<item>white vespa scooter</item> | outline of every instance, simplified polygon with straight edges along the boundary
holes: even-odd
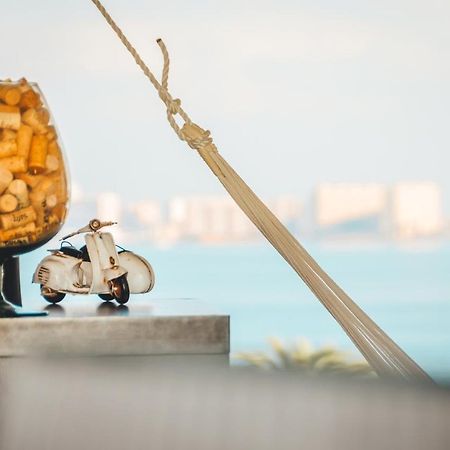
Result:
[[[50,250],[51,254],[43,259],[37,267],[33,277],[33,283],[41,284],[41,294],[49,303],[58,303],[65,297],[66,293],[77,294],[97,294],[104,300],[115,300],[123,305],[128,301],[130,293],[136,294],[148,292],[154,287],[155,277],[152,267],[149,262],[142,257],[132,252],[122,249],[118,252],[111,233],[99,232],[101,228],[115,224],[115,222],[101,222],[97,219],[92,219],[88,225],[62,238],[62,243],[60,249]],[[85,232],[85,239],[86,245],[79,250],[66,240],[71,237]]]

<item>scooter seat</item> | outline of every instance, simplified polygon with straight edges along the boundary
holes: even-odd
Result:
[[[90,262],[91,262],[87,248],[86,244],[85,246],[81,247],[80,250],[81,255],[80,257],[83,261]]]
[[[65,246],[60,249],[60,250],[63,254],[74,257],[80,259],[82,259],[83,254],[82,253],[82,252],[74,247]]]

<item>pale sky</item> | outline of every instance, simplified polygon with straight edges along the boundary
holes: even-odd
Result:
[[[434,180],[441,184],[448,202],[450,195],[449,159],[450,78],[450,2],[437,0],[317,1],[186,1],[103,0],[107,8],[159,77],[162,59],[155,39],[164,38],[172,59],[170,89],[197,123],[210,130],[220,151],[251,186],[263,196],[294,192],[305,199],[319,181],[370,181],[390,183],[401,180]],[[112,190],[130,199],[165,198],[182,193],[221,193],[221,187],[197,155],[176,137],[166,121],[163,103],[89,0],[0,0],[1,78],[24,76],[39,83],[49,102],[63,139],[73,180],[87,193]]]

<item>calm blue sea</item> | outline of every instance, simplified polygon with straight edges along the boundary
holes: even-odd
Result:
[[[276,336],[289,343],[300,337],[305,337],[315,345],[331,344],[356,353],[353,345],[333,319],[279,255],[268,245],[262,243],[253,245],[221,246],[182,245],[165,249],[142,246],[130,246],[130,250],[137,250],[151,261],[157,275],[157,284],[151,295],[157,298],[198,298],[209,302],[214,309],[231,315],[231,338],[232,352],[255,350],[268,350],[267,337]],[[405,247],[389,245],[338,245],[310,243],[304,246],[357,303],[406,351],[423,367],[436,377],[450,378],[450,245],[441,243]],[[34,306],[39,299],[39,288],[28,283],[38,261],[46,254],[45,249],[40,249],[21,258],[24,300]]]

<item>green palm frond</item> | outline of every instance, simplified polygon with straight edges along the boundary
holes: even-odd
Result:
[[[274,369],[287,370],[291,369],[303,371],[309,373],[319,373],[342,374],[354,376],[373,376],[374,373],[371,367],[364,361],[356,361],[350,357],[344,352],[330,346],[325,346],[318,349],[314,349],[310,342],[303,338],[296,341],[293,345],[287,346],[278,338],[272,337],[269,340],[270,350],[268,353],[262,352],[242,352],[234,355],[234,359],[239,360],[247,365],[267,369]]]

